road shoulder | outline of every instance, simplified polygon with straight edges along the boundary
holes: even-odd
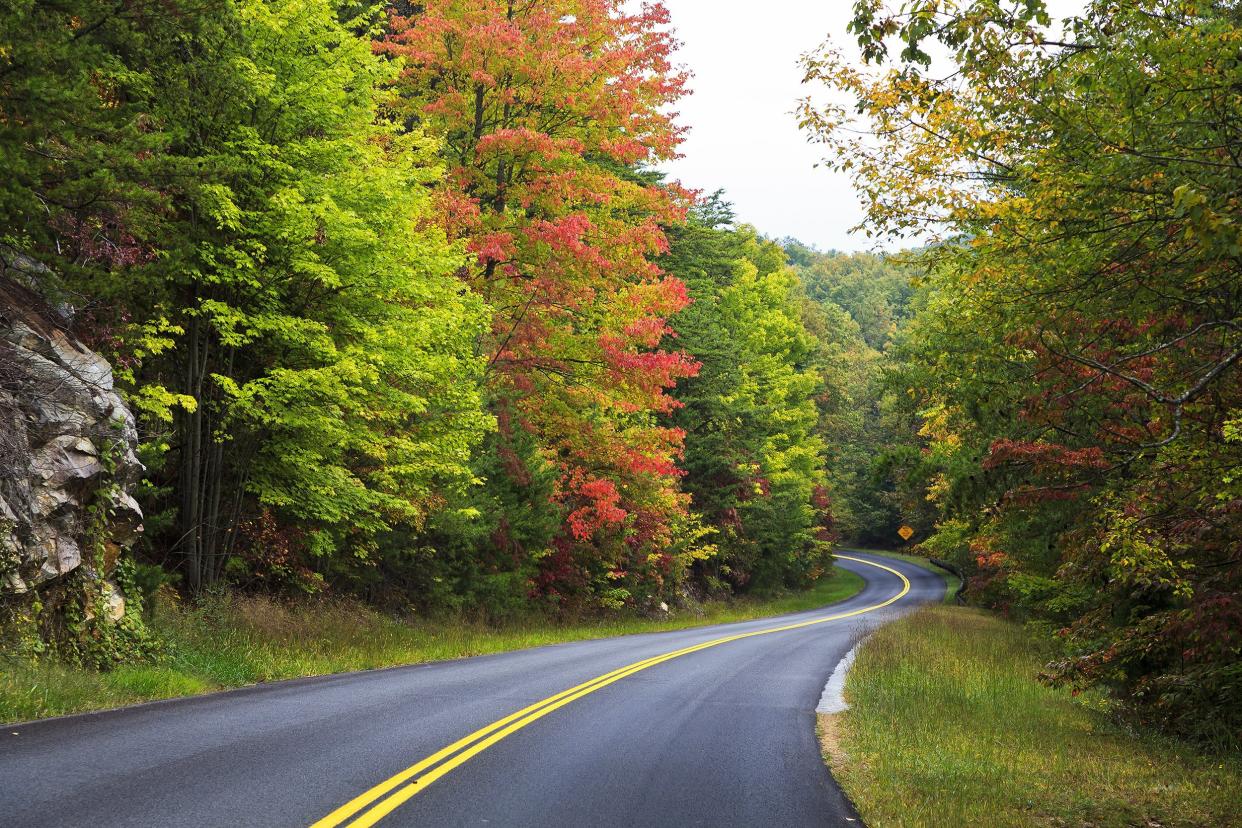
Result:
[[[1043,656],[1021,627],[976,609],[931,605],[880,629],[862,646],[845,686],[850,710],[817,718],[819,744],[832,774],[869,824],[889,826],[971,825],[1150,826],[1242,824],[1242,756],[1207,756],[1186,745],[1120,725],[1108,715],[1106,699],[1048,688],[1036,680]]]

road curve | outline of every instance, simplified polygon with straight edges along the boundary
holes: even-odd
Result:
[[[16,826],[282,826],[381,824],[385,826],[827,826],[859,824],[820,759],[812,712],[832,668],[865,631],[922,602],[940,600],[945,586],[940,576],[901,561],[849,552],[856,559],[839,562],[868,581],[858,596],[823,609],[755,621],[571,643],[447,662],[274,683],[222,693],[5,727],[0,738],[0,824]],[[480,729],[475,739],[431,763],[419,762]],[[531,712],[496,725],[527,707]]]

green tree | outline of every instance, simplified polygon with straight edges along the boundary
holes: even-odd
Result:
[[[856,323],[866,344],[876,350],[883,350],[907,314],[914,291],[912,280],[914,269],[899,258],[866,253],[819,252],[791,239],[785,239],[782,244],[806,289],[808,296],[822,303],[831,303],[845,310]]]
[[[717,532],[718,555],[702,566],[711,586],[726,583],[737,589],[770,589],[802,586],[823,574],[830,560],[827,531],[831,525],[824,470],[824,445],[816,430],[819,417],[817,400],[824,383],[813,363],[817,342],[803,325],[800,284],[777,244],[759,239],[751,228],[727,229],[729,215],[716,198],[699,210],[687,227],[674,232],[671,251],[663,264],[686,283],[695,302],[675,320],[679,343],[703,363],[699,375],[680,384],[677,398],[683,405],[671,419],[686,431],[685,486],[692,496],[692,505]]]
[[[1049,672],[1056,680],[1108,683],[1152,718],[1180,731],[1235,744],[1241,739],[1242,587],[1239,445],[1229,437],[1242,403],[1242,238],[1239,234],[1242,128],[1237,3],[1164,0],[1087,3],[1084,13],[1053,23],[1042,2],[979,2],[960,5],[929,1],[891,10],[876,1],[857,4],[852,28],[868,59],[887,60],[890,43],[902,44],[898,70],[875,76],[850,66],[829,48],[806,58],[808,76],[853,94],[875,137],[864,139],[841,128],[850,117],[841,107],[804,105],[803,122],[856,178],[867,198],[869,226],[880,233],[941,232],[945,239],[927,251],[931,294],[899,344],[893,392],[911,395],[923,424],[913,448],[924,460],[912,469],[942,513],[939,530],[927,545],[971,565],[980,598],[1028,610],[1062,630],[1071,652]],[[954,57],[951,77],[932,72],[927,43],[936,41]]]
[[[420,524],[472,477],[470,455],[492,423],[479,402],[482,365],[474,344],[486,326],[486,308],[454,278],[465,257],[432,223],[428,187],[440,177],[433,144],[384,118],[398,66],[371,53],[377,8],[343,21],[332,3],[238,1],[162,8],[97,3],[39,4],[18,9],[47,42],[44,50],[14,43],[5,105],[33,110],[32,120],[6,119],[5,151],[20,162],[22,174],[4,190],[9,237],[53,265],[93,310],[95,333],[115,352],[132,400],[145,414],[154,446],[166,453],[151,507],[172,506],[175,520],[160,541],[176,547],[194,591],[216,581],[266,509],[299,555],[330,557],[348,546],[351,556],[365,557],[376,533],[394,524]],[[33,202],[47,202],[50,218],[17,224]]]
[[[910,522],[919,530],[932,527],[922,497],[910,497],[899,470],[915,459],[907,449],[919,426],[902,413],[901,399],[887,389],[882,376],[890,362],[885,353],[910,314],[917,294],[911,252],[892,257],[863,253],[821,252],[790,238],[781,243],[803,286],[806,298],[803,311],[804,323],[818,341],[817,367],[826,379],[826,392],[820,399],[821,416],[820,433],[828,447],[830,476],[836,528],[841,537],[857,543],[887,546],[897,542],[899,525]]]
[[[72,275],[83,269],[105,269],[135,264],[150,253],[137,239],[150,225],[157,194],[141,182],[149,180],[152,151],[160,145],[161,135],[147,125],[142,100],[147,89],[139,55],[145,41],[142,29],[160,13],[156,3],[130,2],[121,9],[99,0],[10,0],[0,5],[0,162],[6,174],[0,185],[0,241],[7,259],[20,252],[54,267],[41,275],[39,288],[53,299],[83,309],[91,297],[72,293],[54,274]]]

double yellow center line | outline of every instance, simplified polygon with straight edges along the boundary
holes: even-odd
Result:
[[[868,613],[891,605],[906,595],[911,587],[909,580],[896,569],[856,557],[837,555],[837,557],[885,570],[897,576],[902,582],[901,590],[883,602],[863,608],[802,622],[723,637],[639,661],[604,674],[525,707],[454,742],[363,793],[314,823],[310,828],[334,828],[352,819],[349,826],[361,828],[374,825],[402,804],[439,779],[504,738],[572,702],[624,678],[675,658],[737,640],[807,627]]]

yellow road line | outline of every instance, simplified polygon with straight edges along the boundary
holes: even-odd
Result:
[[[901,572],[882,564],[846,555],[836,555],[841,559],[854,561],[888,571],[901,579],[903,586],[897,594],[876,605],[798,623],[723,637],[639,661],[594,678],[532,704],[456,741],[354,798],[313,824],[310,828],[336,828],[367,807],[372,806],[350,823],[351,828],[371,826],[432,783],[502,739],[567,704],[633,674],[678,657],[733,641],[811,626],[868,613],[891,605],[906,595],[912,586]]]

